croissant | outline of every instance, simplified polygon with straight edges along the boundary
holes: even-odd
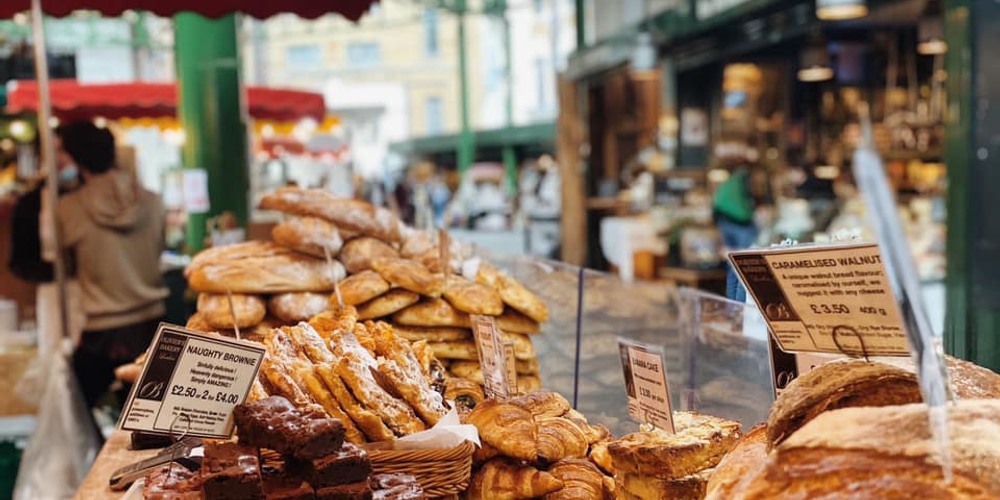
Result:
[[[559,417],[564,415],[572,409],[569,403],[562,395],[555,392],[549,391],[536,391],[516,398],[510,401],[512,403],[528,410],[537,418],[548,417]]]
[[[578,425],[569,419],[558,417],[537,418],[538,432],[538,459],[548,463],[552,463],[569,458],[582,458],[586,457],[589,446],[587,437]]]
[[[567,459],[558,462],[548,469],[549,473],[564,483],[563,487],[556,491],[545,495],[544,500],[592,500],[604,498],[604,474],[593,464],[587,460],[575,459]]]
[[[512,461],[502,458],[497,458],[486,463],[479,471],[475,473],[468,491],[468,500],[516,500],[529,499],[543,496],[558,490],[563,487],[563,482],[547,472],[542,471],[529,466],[519,465]]]
[[[481,442],[481,446],[475,449],[472,456],[473,469],[482,464],[487,462],[499,456],[500,454],[498,450],[484,441],[485,442]]]
[[[609,439],[592,445],[589,453],[588,458],[603,471],[611,475],[615,475],[615,468],[610,454],[608,450]]]
[[[490,399],[478,404],[466,417],[466,421],[476,426],[483,441],[496,448],[502,454],[509,457],[534,463],[538,456],[538,427],[532,414],[527,410],[512,404]]]

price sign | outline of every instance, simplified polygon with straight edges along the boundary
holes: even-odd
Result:
[[[495,321],[495,317],[480,315],[470,315],[473,327],[473,332],[484,377],[484,388],[487,397],[506,398],[516,395],[517,391],[515,362],[513,352],[513,345],[505,341]]]
[[[124,430],[161,434],[181,434],[206,438],[230,438],[233,430],[232,411],[235,406],[244,402],[257,375],[265,351],[262,345],[192,331],[178,326],[161,323],[152,344],[140,378],[133,388],[124,410],[120,426]]]
[[[670,399],[662,348],[619,338],[618,342],[623,373],[629,402],[628,407],[630,415],[637,420],[647,423],[670,433],[674,432]]]
[[[838,353],[859,356],[909,356],[909,349],[902,321],[878,247],[874,243],[837,245],[790,247],[734,252],[728,257],[759,308],[781,349],[787,352]]]

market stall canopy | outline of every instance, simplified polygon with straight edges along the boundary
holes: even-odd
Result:
[[[132,83],[84,84],[74,80],[53,80],[50,84],[50,93],[54,115],[64,119],[85,119],[101,116],[109,119],[175,116],[177,107],[177,89],[175,83]],[[291,90],[255,87],[246,87],[247,105],[250,117],[261,120],[293,121],[309,117],[321,122],[325,114],[325,104],[322,94]],[[15,81],[9,85],[7,97],[7,113],[36,112],[39,103],[38,88],[36,81]]]
[[[267,0],[174,0],[170,1],[156,0],[43,0],[42,9],[46,14],[57,17],[66,16],[76,10],[95,10],[110,16],[117,16],[128,10],[145,10],[160,16],[170,16],[179,12],[189,11],[213,18],[236,12],[242,12],[259,19],[266,18],[279,13],[294,13],[302,17],[313,19],[326,14],[335,13],[352,20],[358,20],[374,2],[373,0],[286,0],[279,2]],[[0,19],[8,19],[18,13],[31,10],[31,0],[4,0],[0,5]]]

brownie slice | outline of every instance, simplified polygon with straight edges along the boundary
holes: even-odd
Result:
[[[307,482],[317,489],[364,481],[366,485],[368,479],[372,471],[371,463],[366,451],[348,442],[344,444],[340,451],[327,456],[307,461],[297,462],[296,467],[301,470]]]
[[[321,487],[316,487],[316,500],[372,500],[373,496],[372,490],[367,479],[352,483],[333,486]]]
[[[261,473],[263,482],[264,495],[267,500],[315,500],[315,493],[313,487],[305,481],[303,477],[294,470],[290,470],[283,461],[268,460],[262,457]]]
[[[205,500],[264,500],[264,496],[257,449],[228,442],[205,441],[204,455],[200,472],[201,487]]]
[[[407,474],[377,474],[370,477],[370,484],[373,490],[373,500],[422,500],[427,497],[414,476]]]
[[[145,478],[143,489],[143,498],[151,500],[201,500],[200,487],[195,473],[178,464],[171,464],[152,471]]]
[[[321,412],[297,409],[286,399],[280,396],[271,396],[253,403],[238,405],[233,412],[234,421],[237,427],[237,435],[241,444],[272,449],[286,455],[302,460],[310,460],[338,452],[344,441],[344,428],[342,422]]]

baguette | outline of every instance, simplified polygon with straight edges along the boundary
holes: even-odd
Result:
[[[328,292],[333,290],[334,282],[342,279],[345,275],[343,266],[335,260],[332,267],[325,261],[289,251],[290,252],[268,257],[250,257],[228,261],[203,263],[190,272],[189,283],[192,290],[203,293],[223,294],[227,292],[249,294],[271,294],[289,292]]]
[[[361,200],[338,198],[325,191],[317,189],[305,189],[290,187],[284,187],[268,193],[261,199],[260,208],[268,210],[276,210],[295,215],[317,217],[331,222],[338,227],[391,242],[401,242],[400,221],[387,210]]]

